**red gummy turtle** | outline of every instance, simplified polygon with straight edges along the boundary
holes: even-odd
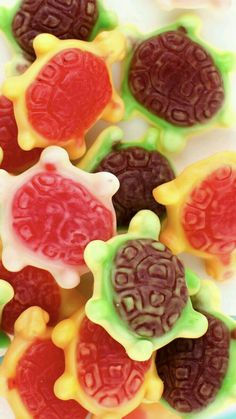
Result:
[[[93,413],[97,417],[109,417],[120,418],[132,411],[139,405],[144,398],[154,401],[152,390],[155,389],[155,400],[159,400],[163,389],[162,383],[156,375],[154,365],[152,359],[142,362],[135,361],[130,358],[121,344],[113,339],[102,327],[92,322],[84,315],[84,311],[80,311],[71,318],[63,321],[57,325],[53,331],[52,339],[55,344],[64,350],[66,363],[64,374],[58,379],[55,385],[55,394],[63,400],[75,399],[82,405]],[[156,392],[156,388],[158,388],[158,395]]]
[[[38,340],[34,342],[21,359],[17,366],[15,380],[10,382],[11,388],[16,388],[25,406],[34,419],[47,419],[51,418],[60,419],[81,419],[86,418],[88,412],[76,402],[72,400],[68,401],[63,401],[57,398],[54,393],[54,384],[58,377],[63,373],[64,367],[64,354],[62,350],[58,348],[49,340]]]
[[[113,88],[111,74],[109,67],[112,63],[123,58],[125,50],[125,38],[119,31],[115,31],[101,33],[94,41],[89,43],[75,40],[69,40],[61,41],[52,35],[46,34],[39,35],[34,42],[34,46],[37,53],[37,59],[23,75],[7,80],[3,88],[6,96],[13,101],[15,114],[19,131],[18,142],[23,149],[29,150],[37,146],[42,147],[55,144],[67,149],[72,159],[80,157],[85,151],[84,135],[98,119],[103,118],[113,122],[119,121],[123,115],[123,103]]]
[[[140,389],[144,381],[145,374],[150,367],[150,360],[145,362],[139,362],[131,360],[126,353],[124,347],[117,342],[100,326],[93,323],[85,317],[82,322],[79,334],[79,342],[77,345],[77,375],[81,386],[87,395],[91,397],[104,407],[115,407],[119,408],[119,406],[130,401],[137,393]]]
[[[226,279],[234,275],[235,269],[236,232],[236,153],[232,152],[222,152],[201,161],[195,163],[187,168],[173,181],[157,187],[154,191],[154,195],[157,201],[167,207],[167,222],[163,230],[161,237],[164,243],[175,253],[187,251],[205,259],[208,273],[217,279]]]
[[[118,188],[119,183],[114,175],[106,173],[92,174],[86,173],[72,165],[65,150],[55,147],[49,147],[42,153],[39,163],[28,171],[16,177],[9,176],[5,171],[1,173],[3,199],[2,212],[2,220],[3,262],[7,269],[15,272],[28,265],[48,270],[64,288],[72,288],[79,283],[79,275],[87,271],[83,256],[84,249],[91,240],[101,239],[106,240],[114,235],[116,223],[114,211],[111,198]]]
[[[12,103],[5,96],[0,96],[0,147],[3,153],[3,159],[1,163],[1,168],[6,170],[11,173],[17,173],[21,172],[25,170],[31,166],[39,159],[41,151],[40,149],[34,149],[30,151],[25,151],[20,148],[18,144],[17,139],[18,131],[15,119],[13,107]]]
[[[194,249],[206,251],[214,255],[220,255],[222,262],[226,264],[230,262],[230,255],[236,247],[236,169],[226,165],[216,170],[203,180],[201,184],[196,187],[192,192],[190,198],[183,209],[182,224],[189,242]]]
[[[50,33],[62,39],[78,39],[87,40],[89,37],[98,18],[98,9],[97,0],[72,0],[68,1],[56,0],[23,0],[12,22],[12,28],[15,38],[30,59],[33,60],[35,57],[33,46],[33,39],[41,33]]]
[[[64,354],[62,350],[56,347],[51,340],[51,329],[46,327],[48,319],[47,313],[37,307],[32,307],[24,312],[17,321],[15,329],[16,335],[0,369],[0,374],[1,382],[5,382],[0,391],[1,395],[4,394],[17,418],[48,419],[86,419],[88,412],[80,404],[72,400],[66,401],[59,400],[54,393],[54,386],[56,381],[64,370],[65,366]]]

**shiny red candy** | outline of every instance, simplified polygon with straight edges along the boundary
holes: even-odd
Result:
[[[212,173],[197,187],[193,191],[183,210],[182,223],[186,235],[193,248],[202,251],[217,255],[227,264],[229,256],[234,250],[236,246],[236,170],[229,165],[225,165],[216,170]]]
[[[41,255],[55,261],[60,261],[68,265],[84,265],[83,253],[86,246],[92,240],[100,239],[105,241],[112,237],[113,233],[113,215],[111,211],[105,207],[82,185],[68,178],[62,176],[48,167],[48,171],[42,172],[35,175],[24,184],[17,192],[14,197],[12,205],[12,223],[14,232],[23,244],[33,252]]]
[[[67,49],[59,53],[50,60],[42,69],[35,80],[28,89],[26,97],[26,103],[30,122],[35,130],[40,134],[53,143],[58,142],[64,142],[71,139],[77,139],[79,146],[82,142],[84,134],[99,117],[111,99],[112,93],[112,88],[108,71],[105,63],[103,59],[89,52],[76,49]]]
[[[0,147],[2,148],[4,155],[0,168],[6,170],[11,173],[18,173],[24,171],[35,163],[36,163],[39,158],[41,153],[41,149],[34,149],[30,151],[25,151],[20,148],[17,141],[18,131],[15,119],[13,107],[12,103],[5,96],[0,96]]]
[[[64,354],[62,350],[58,348],[49,340],[36,340],[29,348],[21,359],[17,366],[16,376],[14,382],[14,387],[16,387],[25,406],[34,419],[85,419],[88,414],[88,412],[76,402],[71,400],[67,401],[63,401],[57,398],[54,393],[54,385],[57,379],[63,374],[65,366],[64,361]]]
[[[80,384],[86,393],[97,401],[101,405],[108,408],[115,408],[131,400],[137,393],[140,389],[144,381],[146,373],[150,366],[150,361],[142,362],[133,361],[127,355],[124,348],[117,342],[101,327],[93,323],[85,317],[80,328],[79,342],[77,346],[77,373]]]

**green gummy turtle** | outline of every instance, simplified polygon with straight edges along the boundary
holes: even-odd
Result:
[[[156,360],[156,366],[158,373],[164,384],[164,390],[162,402],[184,418],[193,418],[197,419],[210,418],[224,410],[232,403],[235,403],[236,391],[236,365],[235,361],[236,351],[236,322],[220,313],[202,311],[208,321],[208,329],[205,335],[197,339],[178,339],[157,351]]]
[[[127,234],[117,236],[107,242],[93,241],[86,247],[84,255],[87,264],[94,276],[95,283],[93,296],[86,305],[86,314],[90,320],[103,326],[112,337],[122,344],[131,358],[138,361],[143,361],[149,359],[153,351],[165,345],[178,337],[198,337],[205,333],[207,326],[207,321],[205,317],[193,309],[189,296],[197,292],[199,283],[195,276],[185,270],[180,260],[158,240],[160,225],[158,217],[152,212],[148,210],[144,210],[137,213],[132,220]]]
[[[56,36],[60,39],[78,39],[86,41],[93,39],[101,30],[105,30],[113,28],[117,25],[117,20],[114,13],[106,11],[102,4],[102,0],[72,0],[68,1],[60,0],[20,0],[12,8],[0,7],[0,29],[2,29],[15,47],[16,51],[22,50],[27,58],[32,62],[35,58],[35,54],[33,46],[33,41],[36,36],[42,33],[48,33]]]
[[[148,209],[156,213],[162,219],[166,212],[164,206],[157,203],[154,198],[152,192],[155,187],[172,180],[175,178],[174,170],[167,158],[158,151],[160,132],[154,128],[149,128],[143,138],[135,141],[128,141],[124,140],[124,133],[119,127],[110,127],[104,130],[80,162],[78,167],[91,172],[107,171],[115,175],[118,179],[120,183],[120,188],[113,198],[113,203],[116,213],[118,228],[127,228],[132,218],[139,210]]]
[[[134,42],[132,38],[131,47],[126,62],[126,69],[123,84],[123,97],[126,107],[126,117],[128,118],[135,112],[140,113],[154,124],[161,127],[163,131],[162,140],[162,148],[172,152],[178,151],[183,147],[187,137],[194,135],[203,130],[219,125],[231,125],[234,119],[229,104],[229,73],[235,67],[236,59],[234,54],[226,53],[220,53],[201,41],[196,35],[199,25],[199,17],[187,15],[181,18],[174,24],[153,33],[148,36],[141,36]]]

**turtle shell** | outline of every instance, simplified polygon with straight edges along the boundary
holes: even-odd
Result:
[[[100,239],[105,241],[112,237],[113,233],[113,213],[108,209],[80,183],[74,181],[70,178],[63,177],[56,170],[53,165],[49,165],[48,170],[38,173],[29,179],[26,183],[21,186],[15,194],[12,201],[12,224],[13,230],[17,237],[27,248],[33,252],[55,261],[61,261],[65,264],[82,266],[85,264],[83,256],[84,250],[87,244],[93,240]]]
[[[159,204],[154,200],[152,192],[155,187],[174,179],[175,175],[168,161],[163,155],[156,151],[148,151],[141,147],[130,147],[126,149],[119,149],[119,145],[115,145],[110,153],[102,160],[94,171],[107,171],[117,176],[120,182],[120,188],[113,198],[113,202],[117,217],[117,221],[119,226],[127,225],[133,217],[139,210],[148,209],[154,212],[161,218],[165,213],[165,207]]]
[[[37,148],[30,151],[25,151],[20,148],[17,141],[18,133],[17,125],[14,114],[13,105],[6,97],[0,95],[0,146],[2,149],[4,154],[3,156],[3,160],[1,164],[1,168],[11,173],[18,173],[25,170],[34,164],[40,158],[41,150]]]
[[[222,106],[224,101],[224,86],[221,74],[208,52],[199,44],[195,42],[187,36],[185,28],[182,27],[177,30],[165,32],[143,41],[135,50],[131,63],[129,71],[129,87],[136,100],[153,114],[176,126],[183,127],[189,127],[201,123],[205,123],[217,113]]]
[[[230,333],[225,324],[220,320],[206,313],[202,313],[207,317],[209,324],[207,333],[199,339],[178,339],[172,342],[165,347],[158,350],[156,358],[156,364],[158,373],[164,384],[164,390],[163,397],[173,408],[182,413],[189,413],[198,411],[206,407],[214,401],[221,386],[227,372],[229,357]]]
[[[191,193],[183,209],[182,216],[182,225],[188,240],[193,248],[216,255],[222,259],[225,264],[229,263],[230,255],[236,247],[236,170],[229,165],[224,165],[208,175]]]
[[[13,19],[12,28],[15,39],[24,51],[29,59],[33,60],[35,57],[33,46],[33,41],[36,36],[42,33],[47,33],[52,34],[61,39],[75,39],[88,40],[98,18],[98,11],[97,0],[23,0],[18,10]]]
[[[113,298],[114,305],[121,319],[137,334],[143,337],[156,338],[161,336],[171,330],[180,316],[188,300],[188,291],[186,285],[184,268],[180,260],[167,248],[159,242],[149,239],[128,240],[120,248],[115,257],[112,270]]]
[[[91,322],[86,316],[82,321],[79,333],[79,342],[77,345],[77,373],[79,382],[85,392],[97,402],[104,407],[109,408],[116,408],[130,401],[137,394],[145,380],[145,375],[151,365],[151,361],[139,362],[130,359],[126,353],[124,348],[116,341],[100,326]]]
[[[26,94],[26,104],[29,121],[34,129],[45,138],[53,143],[64,142],[73,138],[78,140],[78,146],[82,144],[84,133],[89,129],[92,124],[96,122],[111,99],[112,95],[112,88],[110,80],[109,72],[103,59],[87,51],[72,48],[61,51],[57,54],[43,66],[35,80],[28,88]]]
[[[2,313],[1,326],[3,330],[13,335],[15,322],[22,312],[28,308],[34,306],[38,306],[48,312],[50,319],[49,325],[54,325],[57,323],[59,316],[59,310],[61,303],[60,290],[54,279],[50,273],[44,270],[35,267],[29,266],[18,272],[10,272],[5,269],[2,263],[0,263],[0,277],[10,283],[14,290],[14,297],[4,308]]]
[[[78,402],[70,400],[68,401],[63,401],[57,398],[54,393],[54,385],[56,381],[63,373],[65,368],[64,357],[64,352],[55,346],[50,339],[46,340],[37,340],[30,346],[22,357],[17,365],[15,377],[9,380],[8,384],[9,390],[16,389],[19,393],[21,400],[34,419],[85,419],[88,413]]]

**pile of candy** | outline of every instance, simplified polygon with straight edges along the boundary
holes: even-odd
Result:
[[[107,11],[99,0],[21,0],[12,8],[0,8],[0,26],[11,43],[14,52],[0,96],[0,230],[1,246],[0,279],[0,349],[4,357],[0,369],[0,397],[16,419],[122,419],[147,419],[210,418],[236,402],[236,321],[222,313],[218,288],[209,280],[201,279],[184,265],[178,255],[184,250],[205,260],[207,273],[218,280],[228,279],[236,274],[236,153],[227,151],[193,164],[176,177],[168,153],[180,152],[188,139],[199,132],[232,124],[229,95],[232,71],[236,68],[235,54],[218,52],[198,38],[199,20],[195,15],[183,16],[174,23],[149,35],[130,34],[120,27],[113,13]],[[137,114],[152,124],[142,139],[127,141],[121,128],[113,125],[102,132],[87,152],[85,136],[99,119],[115,124]],[[194,6],[222,6],[222,1],[161,0],[158,4],[168,8]],[[120,94],[115,90],[111,68],[114,62],[123,62],[123,81]],[[0,419],[7,419],[0,411]]]

